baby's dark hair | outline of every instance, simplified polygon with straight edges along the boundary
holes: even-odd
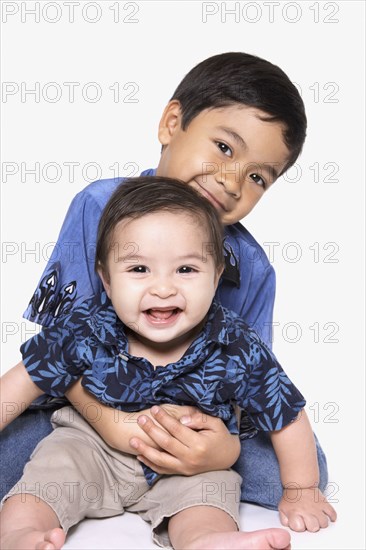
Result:
[[[218,214],[213,205],[192,188],[182,181],[164,177],[154,176],[143,177],[131,178],[120,184],[109,200],[102,213],[98,228],[95,263],[96,271],[100,269],[108,277],[107,264],[108,256],[113,244],[112,240],[116,224],[125,219],[135,219],[157,212],[167,212],[188,215],[207,230],[207,242],[203,243],[202,255],[212,255],[218,273],[224,266],[223,244],[224,232],[223,227]],[[191,231],[195,231],[194,224]]]
[[[266,113],[262,120],[279,122],[285,124],[284,140],[290,152],[288,161],[282,173],[294,164],[302,149],[306,135],[307,121],[303,101],[296,87],[279,67],[259,57],[241,52],[230,52],[211,57],[198,64],[184,77],[171,98],[180,102],[182,115],[182,127],[184,131],[191,121],[204,110],[239,104],[256,108]]]

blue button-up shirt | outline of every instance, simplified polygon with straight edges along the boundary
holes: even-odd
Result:
[[[63,313],[69,312],[80,305],[87,298],[100,295],[103,290],[101,281],[94,269],[94,262],[98,224],[103,210],[114,191],[123,182],[123,178],[99,180],[90,184],[75,196],[69,208],[50,259],[25,312],[24,317],[43,326],[52,326]],[[224,247],[226,267],[218,286],[216,297],[221,304],[240,315],[246,323],[254,328],[266,344],[271,348],[272,340],[272,321],[275,293],[275,272],[263,250],[246,228],[239,223],[225,227],[225,240]],[[41,395],[32,406],[39,407],[54,406],[58,400]],[[250,429],[244,413],[242,419],[242,432],[249,433]],[[154,176],[157,170],[149,169],[141,173],[142,176]]]
[[[67,213],[56,244],[50,259],[28,306],[24,313],[24,317],[43,326],[51,326],[59,316],[79,305],[87,298],[101,294],[103,288],[99,277],[94,269],[94,262],[98,224],[103,210],[114,191],[123,182],[123,178],[98,180],[92,183],[75,196]],[[275,275],[274,270],[263,250],[246,228],[237,223],[225,227],[225,240],[224,247],[226,266],[215,297],[226,307],[234,311],[244,319],[246,323],[254,328],[270,348],[273,309],[275,293]],[[155,175],[156,170],[151,169],[141,172],[143,176]]]
[[[208,314],[205,326],[178,362],[155,367],[145,358],[132,356],[128,350],[128,342],[122,325],[106,295],[102,293],[99,300],[93,299],[86,301],[71,312],[61,316],[53,326],[46,328],[21,346],[24,364],[33,381],[46,393],[56,397],[63,396],[68,388],[82,375],[82,385],[101,402],[127,412],[139,411],[161,403],[198,406],[205,413],[221,418],[233,434],[238,433],[234,404],[245,409],[255,430],[278,430],[294,420],[305,404],[303,397],[286,375],[273,354],[252,329],[237,315],[214,301]],[[149,484],[156,479],[156,474],[147,468],[145,472]]]

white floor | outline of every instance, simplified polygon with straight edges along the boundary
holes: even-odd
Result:
[[[150,526],[138,516],[130,513],[126,513],[122,516],[100,520],[86,520],[71,530],[64,548],[68,550],[118,550],[151,550],[159,548],[151,541]],[[355,541],[350,540],[346,530],[347,522],[341,517],[337,522],[315,534],[309,533],[292,533],[292,550],[318,549],[331,550],[348,550],[357,548],[361,549],[365,548],[360,540],[359,545],[355,545]],[[241,517],[242,529],[251,530],[270,527],[281,527],[277,513],[253,505],[241,504]]]
[[[317,533],[299,533],[291,532],[292,542],[292,550],[366,550],[365,525],[365,511],[364,454],[361,438],[356,438],[353,430],[344,432],[342,439],[334,438],[335,434],[331,434],[328,425],[317,425],[318,431],[325,451],[328,457],[329,481],[325,494],[338,513],[338,520]],[[151,540],[150,526],[136,514],[126,513],[122,516],[100,520],[85,520],[70,530],[64,549],[69,550],[153,550],[159,548]],[[240,504],[241,529],[247,531],[281,526],[277,512],[247,504]]]

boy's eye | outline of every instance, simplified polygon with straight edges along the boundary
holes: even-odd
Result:
[[[227,156],[232,157],[232,151],[230,147],[224,143],[218,141],[216,143],[221,152],[225,154]]]
[[[249,176],[254,182],[260,186],[262,186],[264,190],[267,186],[266,183],[262,177],[256,173],[252,173],[254,174],[250,174],[250,176]]]
[[[178,273],[182,274],[186,274],[195,272],[197,271],[193,268],[189,266],[183,266],[178,269]]]

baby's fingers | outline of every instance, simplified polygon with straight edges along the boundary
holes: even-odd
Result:
[[[314,515],[310,515],[310,514],[303,517],[306,528],[309,532],[317,532],[322,528],[326,528],[328,525],[328,519],[326,515],[321,513],[320,514]]]
[[[282,524],[287,527],[296,532],[303,532],[307,530],[311,532],[315,532],[319,531],[321,527],[319,519],[316,515],[308,514],[301,513],[294,510],[291,510],[285,514],[284,512],[280,512],[280,519]],[[327,527],[327,520],[326,516],[324,516],[326,523],[323,527]]]
[[[317,507],[320,508],[320,513],[325,514],[330,521],[334,522],[337,518],[337,514],[335,510],[332,505],[328,502],[326,498],[323,494],[319,489],[316,489],[315,496],[315,502],[317,503]],[[328,522],[326,526],[327,526],[329,522]]]
[[[320,512],[312,513],[297,512],[293,510],[285,514],[284,512],[280,512],[280,518],[281,522],[284,526],[288,527],[294,531],[299,532],[307,531],[312,532],[317,532],[323,528],[327,528],[329,524],[329,518],[327,514],[321,511]]]
[[[323,509],[324,513],[332,522],[335,522],[337,518],[337,513],[333,507],[327,502],[326,502]]]
[[[306,528],[304,520],[302,516],[301,515],[291,511],[290,512],[285,514],[285,513],[281,511],[279,512],[281,524],[297,532],[302,532],[306,530]]]
[[[306,512],[302,514],[304,518],[306,527],[308,531],[314,532],[328,527],[330,521],[334,522],[337,518],[336,512],[332,506],[324,499],[323,502],[319,502],[316,507],[314,507]]]

